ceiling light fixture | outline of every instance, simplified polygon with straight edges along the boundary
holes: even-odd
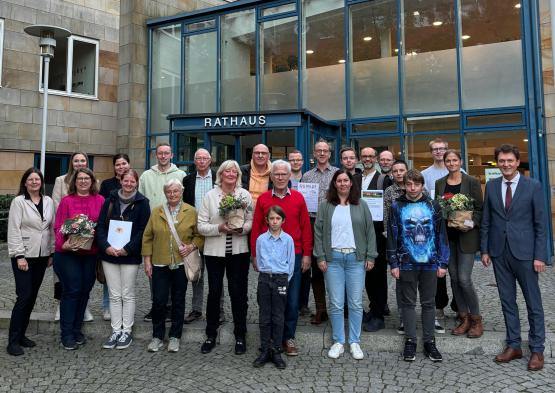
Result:
[[[342,59],[341,59],[337,62],[341,64],[342,64],[346,62],[346,60]]]
[[[371,36],[367,36],[363,38],[364,41],[368,41],[367,42],[372,40],[372,37]]]
[[[461,39],[462,38],[464,40],[466,40],[470,38],[472,36],[468,35],[462,35]]]
[[[432,23],[434,24],[432,25],[437,27],[442,25],[444,23],[441,21],[435,21]]]
[[[413,16],[419,16],[420,15],[419,11],[414,11],[413,14]]]
[[[521,4],[520,3],[516,3],[518,4],[515,4],[514,8],[515,6],[515,8],[520,9],[521,8]]]
[[[523,142],[528,142],[528,139],[523,139]]]
[[[314,52],[314,50],[309,50],[311,49],[307,50],[306,49],[306,54],[313,54]]]

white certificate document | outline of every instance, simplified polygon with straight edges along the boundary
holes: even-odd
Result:
[[[309,212],[316,213],[318,209],[319,184],[315,183],[298,183],[297,189],[304,197]]]
[[[128,221],[110,220],[109,227],[107,242],[114,248],[117,249],[122,249],[130,241],[132,226],[132,222]]]
[[[383,190],[362,190],[362,198],[367,204],[371,212],[373,221],[383,221]]]

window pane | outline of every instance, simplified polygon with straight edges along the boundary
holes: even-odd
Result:
[[[404,100],[405,112],[412,113],[450,111],[458,109],[458,98],[456,52],[454,0],[404,0],[404,48],[403,59],[405,70],[405,78],[404,82],[405,94]]]
[[[96,52],[97,44],[73,40],[73,53],[72,76],[72,87],[71,91],[75,93],[91,95],[95,95],[96,75]]]
[[[385,0],[387,1],[358,4],[351,7],[351,44],[352,48],[351,89],[351,109],[353,118],[393,115],[397,115],[399,110],[398,99],[398,61],[396,49],[397,35],[397,13],[396,0]]]
[[[524,93],[523,70],[520,21],[520,8],[515,7],[516,1],[482,0],[462,0],[461,7],[462,35],[463,105],[465,109],[487,108],[524,105]]]
[[[67,91],[67,54],[68,42],[67,38],[62,40],[57,40],[56,44],[55,55],[50,61],[49,70],[48,86],[49,90]],[[42,82],[44,82],[44,66],[42,69],[43,74],[42,77]]]
[[[189,36],[185,37],[185,113],[211,113],[216,112],[216,89],[217,67],[217,32],[208,33]]]
[[[194,154],[197,149],[204,147],[204,133],[178,133],[177,136],[177,141],[176,156],[175,161],[181,162],[186,161],[194,161]]]
[[[519,170],[523,173],[529,175],[528,141],[527,132],[523,131],[514,131],[510,132],[497,132],[469,133],[465,134],[466,152],[465,160],[467,164],[469,174],[480,178],[482,183],[485,184],[486,178],[486,171],[495,173],[496,171],[494,152],[495,148],[505,143],[513,144],[519,148],[520,152],[520,163]]]
[[[295,144],[295,129],[286,129],[284,130],[277,130],[267,131],[266,136],[266,144],[269,148],[271,153],[271,159],[274,160],[281,159],[287,161],[288,153],[296,149]]]
[[[153,31],[152,56],[151,101],[151,123],[150,127],[152,132],[163,131],[167,131],[169,127],[169,123],[166,116],[170,114],[176,114],[180,113],[180,96],[181,74],[180,63],[181,65],[181,25],[177,24],[170,26],[162,27]]]
[[[451,131],[460,129],[460,117],[457,115],[451,115],[447,116],[438,116],[430,117],[414,118],[410,118],[406,119],[405,124],[405,132],[410,132],[443,131],[447,130]]]
[[[406,137],[405,142],[406,156],[409,167],[417,169],[421,171],[433,165],[433,157],[429,147],[429,142],[430,142],[440,135],[425,135],[413,136],[411,135]],[[448,143],[448,148],[460,151],[460,138],[459,134],[452,134],[446,135],[444,134],[439,137]]]
[[[262,23],[262,29],[260,33],[261,45],[261,110],[294,109],[298,108],[298,59],[297,24],[297,18],[291,17]]]
[[[296,5],[293,3],[289,4],[287,4],[274,7],[266,8],[262,11],[264,17],[266,17],[282,13],[291,12],[297,11],[296,10]]]
[[[485,115],[467,116],[467,127],[482,127],[490,125],[501,125],[520,124],[524,123],[523,114],[519,112],[519,113],[494,114],[490,115]]]
[[[253,149],[256,145],[261,143],[262,139],[262,133],[246,133],[239,136],[240,150],[240,156],[237,161],[242,164],[250,163],[252,158]]]
[[[361,149],[367,147],[371,147],[375,149],[379,153],[385,150],[388,150],[392,152],[395,159],[401,159],[400,139],[399,135],[393,135],[391,136],[373,137],[357,138],[353,139],[354,147],[359,153]]]
[[[221,34],[222,38],[221,49],[222,62],[221,66],[222,78],[222,111],[250,111],[255,110],[256,82],[256,65],[255,26],[255,14],[254,9],[222,16],[221,23]]]
[[[231,135],[226,135],[212,134],[210,137],[212,163],[211,167],[215,170],[225,161],[230,159],[235,160],[235,136]]]
[[[374,122],[362,124],[353,124],[352,129],[352,133],[374,132],[397,131],[397,122],[393,121],[385,122]]]
[[[344,0],[304,0],[304,18],[303,35],[305,39],[303,56],[305,60],[303,64],[305,69],[303,77],[304,95],[304,107],[325,119],[345,119],[345,60],[344,37]]]
[[[187,26],[187,31],[191,32],[194,31],[204,29],[214,28],[216,25],[215,26],[215,21],[213,18],[212,20],[208,20],[189,24]]]

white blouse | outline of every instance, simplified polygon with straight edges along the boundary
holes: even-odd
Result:
[[[332,244],[332,248],[356,248],[353,230],[350,210],[350,206],[336,205],[332,218],[332,231],[331,236]]]

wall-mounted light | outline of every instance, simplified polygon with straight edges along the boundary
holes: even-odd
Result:
[[[461,36],[462,40],[467,40],[472,36],[468,35],[463,35]]]
[[[314,52],[314,50],[309,50],[311,49],[307,50],[306,49],[306,54],[313,54]]]
[[[435,21],[432,23],[434,24],[432,25],[437,27],[442,25],[444,23],[441,21]]]
[[[338,63],[343,64],[347,61],[343,59],[340,59],[338,62]]]
[[[419,16],[420,15],[419,11],[414,11],[413,14],[413,16]]]
[[[367,42],[368,42],[372,40],[372,37],[371,36],[367,36],[362,39]]]
[[[521,4],[520,3],[516,3],[518,4],[515,4],[514,8],[520,9],[521,8]]]
[[[523,139],[523,142],[527,142],[530,140],[526,139]]]

